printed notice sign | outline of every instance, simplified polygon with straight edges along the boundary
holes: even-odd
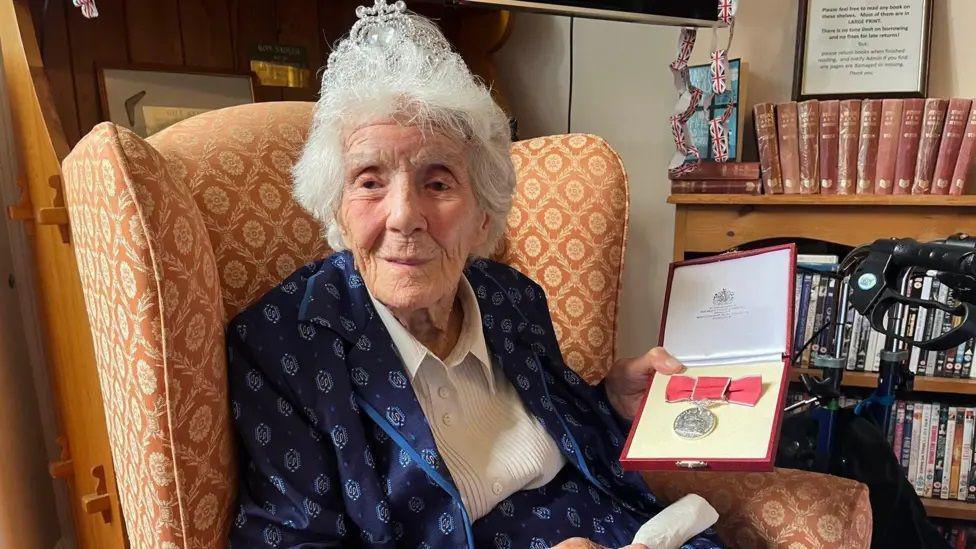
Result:
[[[852,94],[861,93],[907,93],[918,92],[924,88],[924,61],[926,54],[925,33],[927,1],[919,0],[809,0],[807,6],[802,73],[800,94],[805,95]]]

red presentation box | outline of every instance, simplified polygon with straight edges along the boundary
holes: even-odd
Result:
[[[636,418],[621,456],[622,467],[632,470],[659,470],[772,471],[788,382],[791,349],[796,248],[791,244],[673,263],[670,267],[659,343],[688,367],[680,376],[655,375]],[[705,411],[692,400],[702,401],[702,396],[712,399],[701,403]]]

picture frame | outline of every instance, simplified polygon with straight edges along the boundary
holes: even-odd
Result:
[[[796,101],[814,99],[927,97],[930,59],[933,0],[903,0],[894,5],[886,0],[866,0],[855,5],[847,0],[798,0],[798,11],[792,98]]]
[[[708,127],[709,119],[721,116],[726,108],[732,108],[733,112],[728,121],[729,143],[729,161],[736,161],[741,157],[742,133],[745,124],[740,107],[745,102],[746,80],[748,64],[739,58],[729,59],[728,90],[713,97],[711,103],[707,106],[702,103],[707,99],[704,94],[692,117],[688,121],[688,129],[692,142],[696,145],[702,161],[715,161],[710,145],[712,140]],[[706,91],[711,87],[710,68],[708,64],[689,66],[689,78],[693,86]],[[688,155],[685,162],[690,162],[695,159]]]
[[[141,137],[145,138],[177,122],[203,112],[254,102],[254,76],[251,72],[243,73],[149,64],[132,64],[128,65],[96,65],[100,104],[103,119],[128,128]]]

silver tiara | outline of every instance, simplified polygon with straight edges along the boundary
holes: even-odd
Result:
[[[437,54],[441,47],[446,46],[440,36],[431,36],[430,29],[416,23],[416,17],[411,17],[403,0],[388,4],[386,0],[374,0],[373,7],[358,6],[355,12],[358,18],[350,30],[349,39],[360,46],[376,46],[384,48],[394,47],[404,41],[409,41],[422,48],[429,49],[431,54]]]

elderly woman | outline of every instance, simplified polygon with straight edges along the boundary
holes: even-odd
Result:
[[[617,457],[647,381],[653,371],[676,372],[683,367],[661,349],[616,363],[603,383],[591,388],[563,363],[541,287],[514,269],[485,259],[501,239],[515,186],[507,118],[430,22],[379,2],[373,9],[360,9],[360,19],[330,57],[307,146],[294,170],[296,198],[325,224],[334,255],[301,268],[233,320],[227,331],[233,415],[240,435],[241,463],[240,501],[231,537],[234,547],[577,547],[629,545],[637,528],[661,508],[638,475],[621,470]],[[717,547],[717,537],[698,537],[688,546]]]

